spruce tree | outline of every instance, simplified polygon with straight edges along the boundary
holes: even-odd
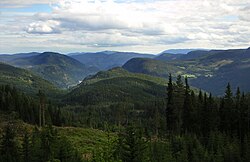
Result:
[[[174,92],[172,80],[172,76],[173,75],[169,74],[169,79],[167,89],[167,95],[166,112],[167,128],[168,132],[172,133],[175,129],[175,125],[176,125],[175,123],[177,119],[177,117],[175,113],[176,113],[174,109],[173,90]]]
[[[45,109],[46,105],[45,101],[46,103],[46,98],[44,93],[40,90],[39,89],[38,95],[40,103],[39,104],[39,126],[42,127],[40,126],[45,126]]]
[[[177,87],[182,88],[184,87],[182,80],[182,79],[181,75],[178,75],[177,78],[176,83]]]
[[[234,128],[235,129],[237,130],[237,133],[241,140],[243,140],[244,136],[242,136],[242,123],[243,113],[241,107],[240,101],[241,99],[241,94],[240,89],[238,86],[237,89],[235,99],[235,107],[234,111],[236,119],[235,117]]]
[[[223,132],[232,133],[231,124],[232,124],[231,119],[232,112],[233,108],[233,97],[230,84],[229,82],[226,88],[224,97],[221,99],[220,112],[220,119],[221,125],[220,127]]]
[[[178,134],[182,133],[181,132],[181,130],[183,122],[182,118],[183,116],[182,117],[183,111],[183,106],[185,95],[185,88],[182,81],[181,75],[178,75],[175,86],[174,87],[174,108],[176,117],[175,128],[175,132]]]
[[[185,95],[183,107],[183,130],[184,132],[189,131],[193,128],[192,127],[193,124],[191,120],[192,116],[191,115],[193,114],[191,102],[190,90],[187,77],[185,77]]]
[[[225,123],[225,127],[230,134],[233,135],[234,133],[233,127],[235,119],[234,114],[235,116],[234,111],[234,107],[233,94],[232,92],[230,83],[229,82],[226,88],[224,99],[224,104],[225,112],[224,110]]]
[[[142,133],[133,126],[128,126],[125,131],[125,132],[120,134],[119,136],[121,143],[120,141],[121,146],[118,147],[121,147],[120,153],[122,161],[127,162],[143,162],[144,154],[146,148],[146,144],[142,136]]]

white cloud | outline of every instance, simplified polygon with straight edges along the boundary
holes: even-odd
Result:
[[[60,24],[60,22],[51,20],[47,20],[49,21],[43,22],[42,21],[31,23],[26,29],[26,30],[28,33],[37,34],[51,34],[60,33],[60,30],[57,28]]]
[[[130,1],[96,0],[58,0],[53,2],[51,13],[37,13],[32,17],[26,17],[28,21],[22,22],[18,20],[15,22],[25,30],[19,32],[30,36],[30,40],[36,37],[40,37],[44,34],[43,39],[48,41],[43,41],[44,44],[63,44],[65,47],[90,50],[97,50],[105,48],[111,50],[119,48],[124,49],[136,49],[136,51],[141,51],[145,50],[150,52],[155,51],[159,52],[165,48],[219,48],[246,47],[249,42],[250,28],[249,29],[250,0],[206,0],[202,1],[198,0],[148,0],[144,1],[134,0]],[[0,3],[9,4],[49,3],[53,1],[17,0],[2,0]],[[7,22],[2,26],[6,26],[15,24]]]

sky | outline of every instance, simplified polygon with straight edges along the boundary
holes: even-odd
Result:
[[[225,49],[246,48],[250,46],[250,0],[42,0],[41,0],[0,0],[0,52],[1,54],[37,51],[37,52],[52,51],[64,53],[79,52],[91,52],[108,50],[113,51],[129,51],[145,53],[159,53],[167,49],[185,49],[189,48],[220,49]]]

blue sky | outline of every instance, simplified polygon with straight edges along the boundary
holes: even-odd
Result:
[[[0,0],[0,53],[12,53],[36,51],[55,51],[65,53],[79,51],[79,52],[108,50],[127,51],[131,51],[147,53],[159,53],[164,50],[173,48],[177,49],[182,48],[195,48],[216,49],[239,48],[247,48],[250,44],[250,4],[250,0],[206,0],[202,1],[194,0],[122,0],[120,1],[106,0],[9,0]]]
[[[2,5],[7,7],[6,8],[2,7],[1,9],[0,7],[0,12],[22,12],[20,13],[30,12],[34,13],[41,12],[48,12],[48,13],[52,11],[52,9],[49,4],[31,4],[33,5],[29,5],[16,8],[14,7],[15,8],[10,8],[10,6],[6,5]]]

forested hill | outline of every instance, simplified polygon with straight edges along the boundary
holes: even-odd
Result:
[[[166,79],[154,77],[148,75],[131,73],[121,68],[115,68],[108,71],[104,71],[100,72],[95,75],[85,79],[80,85],[66,96],[66,101],[70,103],[75,103],[90,104],[111,103],[118,102],[137,103],[141,103],[145,102],[149,100],[153,100],[157,97],[160,98],[164,98],[165,90],[164,86],[168,83]]]
[[[163,61],[147,58],[134,58],[126,63],[122,68],[115,68],[88,76],[78,85],[64,92],[67,94],[54,95],[57,90],[52,84],[29,71],[1,63],[0,70],[0,162],[88,162],[177,162],[250,162],[250,95],[245,87],[238,87],[234,93],[232,86],[235,80],[242,79],[240,75],[248,76],[249,63],[248,50],[213,51],[207,55],[201,54],[192,54],[196,59]],[[46,66],[56,64],[68,66],[80,63],[73,61],[69,64],[60,59],[61,55],[44,53],[44,55],[29,56],[23,60],[19,58],[15,60],[21,65],[19,60],[31,68],[38,66],[44,66],[42,62],[46,62]],[[213,86],[221,90],[223,94],[219,97],[208,92],[198,91],[190,85],[196,80],[203,78],[207,79],[214,78]],[[232,72],[236,78],[230,78],[224,86],[215,76],[231,76]],[[24,60],[28,61],[32,60],[33,64],[26,64]],[[39,56],[41,60],[31,59]],[[204,79],[199,82],[204,83]]]
[[[55,95],[57,94],[59,90],[51,83],[32,73],[27,70],[22,69],[14,67],[13,66],[2,63],[0,63],[0,84],[3,85],[7,85],[14,86],[18,89],[21,90],[26,93],[35,95],[38,91],[40,89],[44,89],[46,93],[46,94]]]
[[[57,86],[61,88],[67,88],[69,87],[77,84],[83,79],[87,76],[96,72],[98,70],[95,68],[89,68],[84,65],[78,61],[68,56],[56,53],[50,52],[44,52],[44,53],[37,55],[28,57],[12,59],[9,63],[11,64],[20,67],[25,68],[32,71],[43,78],[51,82]]]
[[[208,92],[211,92],[215,95],[223,95],[224,91],[223,87],[225,87],[230,81],[233,88],[233,92],[236,92],[236,89],[239,85],[244,91],[249,92],[250,90],[250,85],[247,83],[250,78],[250,73],[248,73],[250,65],[250,49],[237,49],[235,50],[222,50],[200,51],[192,51],[185,55],[177,56],[171,54],[159,56],[154,59],[147,59],[135,58],[128,61],[128,62],[122,67],[131,72],[147,74],[160,77],[168,77],[169,73],[173,73],[172,74],[175,79],[179,75],[186,76],[190,78],[190,84],[195,87],[203,89]]]
[[[140,104],[136,104],[130,103],[128,99],[117,104],[117,99],[108,101],[113,104],[87,105],[89,101],[85,99],[78,103],[72,101],[72,105],[61,103],[60,106],[47,101],[47,96],[40,92],[38,93],[39,100],[21,93],[9,86],[0,86],[0,133],[2,137],[0,140],[0,160],[8,162],[29,161],[33,162],[58,161],[86,162],[84,161],[99,162],[107,160],[127,162],[161,161],[164,162],[172,161],[177,162],[205,162],[214,161],[223,162],[231,161],[248,162],[250,159],[249,155],[250,147],[250,140],[248,135],[250,131],[249,122],[250,96],[245,94],[238,89],[234,96],[231,90],[230,83],[225,89],[225,95],[220,98],[201,92],[197,95],[190,89],[187,78],[185,81],[180,76],[176,79],[169,78],[167,86],[164,90],[166,97],[161,99],[150,96],[153,100],[143,100],[143,97],[136,96],[138,101],[144,101]],[[133,77],[138,83],[138,89],[133,89],[136,91],[141,88],[139,78]],[[92,85],[106,80],[106,79],[98,81],[94,81],[86,84]],[[90,129],[74,128],[69,126],[80,127],[86,127]],[[116,69],[116,73],[122,73],[122,70]],[[23,124],[22,120],[28,122]],[[122,81],[120,86],[125,84]],[[154,91],[161,91],[159,88]],[[143,86],[148,84],[143,82]],[[124,95],[119,97],[124,99]],[[139,94],[145,94],[140,91]],[[114,76],[111,80],[116,79]],[[32,124],[31,126],[26,123]]]

